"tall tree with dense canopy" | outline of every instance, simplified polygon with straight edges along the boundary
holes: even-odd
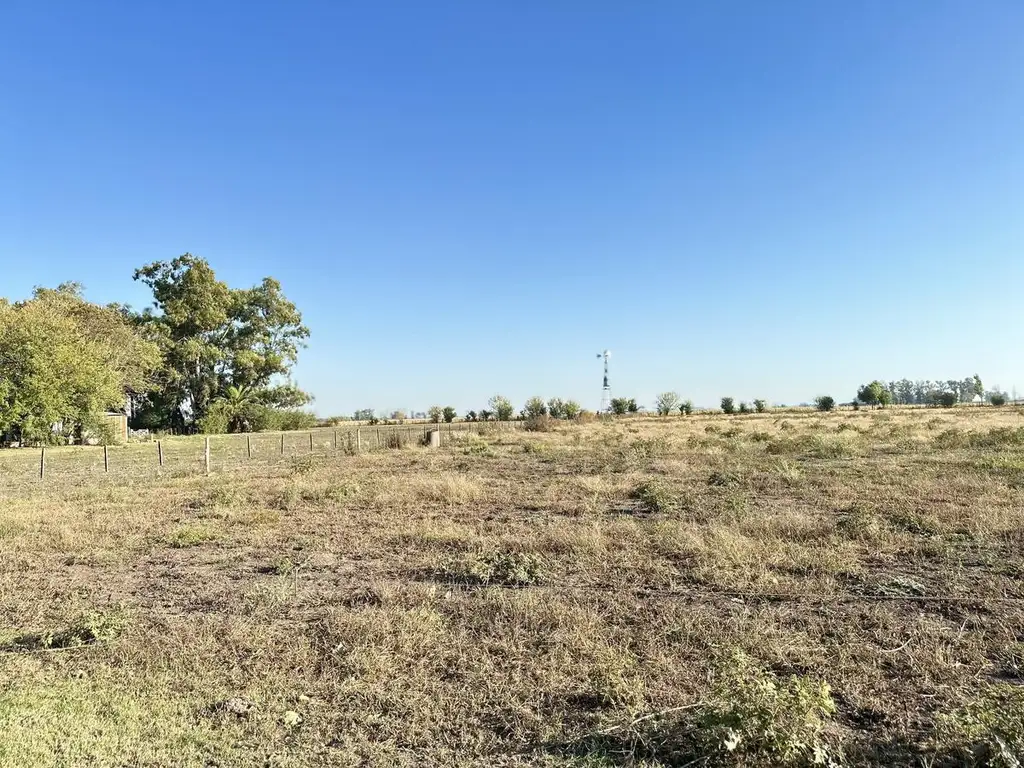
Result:
[[[14,304],[0,300],[0,432],[20,441],[42,442],[55,438],[54,425],[63,425],[63,436],[100,427],[99,414],[106,410],[123,410],[129,396],[146,390],[151,386],[151,376],[161,361],[157,346],[143,338],[119,309],[88,303],[81,295],[81,286],[70,282],[55,289],[37,289],[32,299]]]
[[[281,383],[289,374],[309,333],[296,306],[283,295],[279,282],[269,277],[250,289],[234,289],[218,279],[207,261],[187,253],[173,260],[154,262],[135,271],[134,277],[148,286],[153,294],[153,306],[137,316],[137,322],[159,346],[163,356],[159,388],[137,402],[136,421],[147,426],[189,431],[202,421],[215,401],[227,399],[229,387],[244,388],[253,399],[270,408],[296,408],[309,402],[309,396],[290,383]]]

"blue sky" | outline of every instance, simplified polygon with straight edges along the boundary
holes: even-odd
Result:
[[[828,392],[843,400],[869,379],[962,377],[978,371],[988,384],[1024,387],[1021,347],[1024,215],[1024,5],[1019,0],[867,2],[462,2],[45,2],[7,0],[0,57],[0,296],[23,297],[35,286],[79,279],[93,301],[147,302],[131,273],[139,265],[189,252],[206,257],[222,278],[239,287],[273,274],[302,311],[313,335],[295,373],[323,415],[373,408],[479,407],[497,391],[520,403],[531,395],[572,397],[593,408],[600,399],[599,349],[612,349],[612,390],[650,405],[656,393],[672,388],[700,404],[715,404],[722,395],[794,403]]]

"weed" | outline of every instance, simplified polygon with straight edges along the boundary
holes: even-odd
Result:
[[[719,487],[726,487],[738,485],[743,481],[737,473],[730,471],[719,471],[717,470],[710,473],[707,482],[708,486]]]
[[[669,491],[661,484],[656,481],[644,481],[637,485],[630,496],[640,502],[645,511],[655,514],[672,512],[677,505],[675,500]]]
[[[1006,683],[998,683],[985,686],[975,699],[951,714],[939,717],[938,722],[937,737],[939,742],[965,760],[966,764],[996,768],[1019,768],[1024,760],[1024,688]]]
[[[497,551],[493,552],[475,553],[457,560],[449,560],[444,563],[440,573],[448,579],[464,583],[488,585],[493,584],[520,586],[541,583],[542,562],[534,553]]]
[[[216,540],[218,536],[214,530],[202,525],[184,525],[175,529],[168,537],[168,544],[173,548],[187,548],[196,546]]]
[[[60,630],[25,634],[15,637],[9,647],[13,649],[32,650],[74,648],[93,644],[109,642],[117,637],[127,625],[127,615],[120,611],[108,612],[89,611],[78,616],[66,627]]]

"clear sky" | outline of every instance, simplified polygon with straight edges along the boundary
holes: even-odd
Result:
[[[573,397],[592,409],[600,400],[599,349],[612,349],[612,390],[650,406],[656,393],[672,388],[702,405],[726,395],[794,403],[828,392],[845,401],[870,378],[958,378],[978,372],[988,385],[1024,386],[1021,334],[1024,320],[1024,4],[1018,0],[614,2],[587,0],[348,2],[59,2],[7,0],[0,11],[0,295],[22,298],[35,286],[79,279],[93,301],[147,302],[133,268],[188,252],[205,257],[235,287],[273,274],[302,311],[312,335],[295,374],[325,416],[361,407],[423,409],[435,403],[477,408],[498,391],[521,403],[530,395]]]

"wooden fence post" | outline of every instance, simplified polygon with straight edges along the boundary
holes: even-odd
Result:
[[[162,441],[158,440],[157,443],[158,466],[162,468],[164,463],[162,445]]]
[[[285,436],[282,432],[280,439],[280,453],[283,457],[284,454],[285,442]]]
[[[208,476],[210,473],[210,438],[206,436],[205,440],[204,453],[205,471]]]
[[[105,473],[109,471],[108,451],[108,447],[105,443],[103,446],[103,451],[104,471]]]
[[[338,431],[336,428],[333,432],[333,450],[336,452],[338,449]]]
[[[42,446],[41,449],[40,459],[39,476],[41,480],[45,478],[45,446]]]
[[[250,459],[252,458],[251,443],[251,437],[247,433],[246,440],[247,458]]]
[[[380,448],[382,444],[381,441],[380,433],[380,429],[376,427],[376,436],[377,448]]]
[[[361,428],[357,427],[356,432],[356,452],[357,454],[361,452],[361,434],[360,429]]]
[[[314,449],[314,445],[313,436],[312,432],[309,432],[309,449],[310,453],[312,453]]]

